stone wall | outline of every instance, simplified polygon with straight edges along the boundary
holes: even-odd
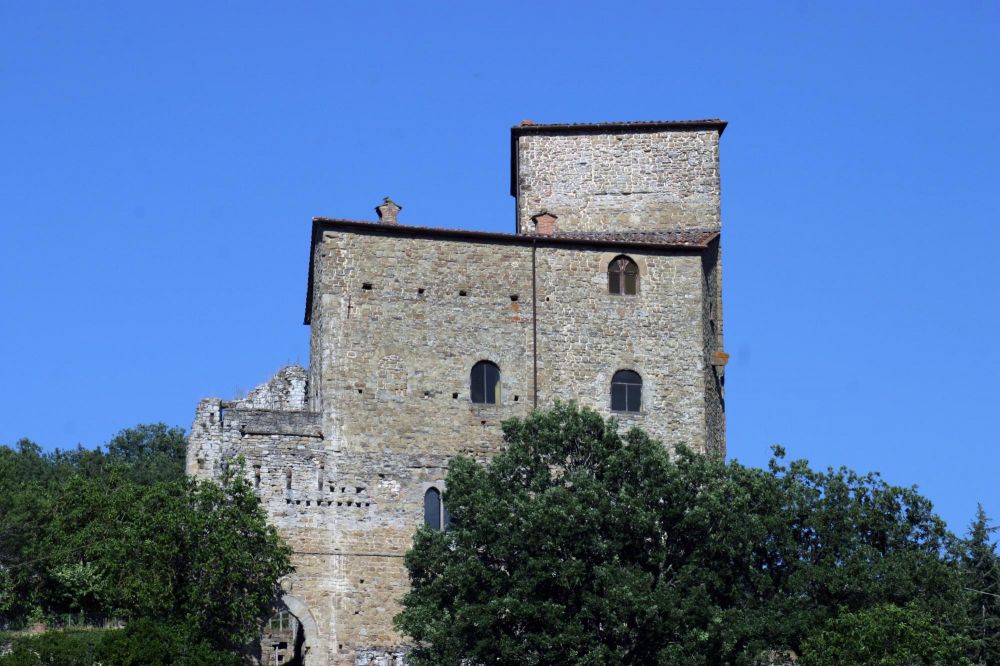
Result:
[[[538,250],[538,349],[540,406],[544,408],[557,399],[574,400],[607,416],[616,416],[624,428],[636,426],[671,446],[681,442],[701,451],[706,445],[704,383],[705,356],[702,338],[703,273],[700,256],[690,253],[627,252],[627,256],[638,264],[640,272],[638,293],[633,296],[609,294],[607,266],[622,250],[542,248]],[[610,408],[611,377],[619,370],[634,370],[642,379],[642,409],[637,413],[613,413]]]
[[[516,183],[518,232],[527,233],[534,231],[531,216],[547,211],[558,216],[558,228],[563,231],[718,229],[720,222],[719,130],[715,129],[639,129],[627,127],[581,128],[573,133],[546,129],[542,126],[533,129],[533,133],[518,136],[515,143],[517,166]]]
[[[490,451],[500,435],[499,419],[526,414],[531,407],[531,248],[512,244],[475,243],[382,235],[377,225],[368,233],[326,232],[314,251],[313,337],[317,342],[314,375],[321,382],[319,399],[324,406],[324,430],[336,450],[354,453],[391,451],[427,456],[430,462],[443,467],[448,457],[461,453],[481,455]],[[479,360],[490,360],[501,367],[503,406],[470,404],[469,369]]]
[[[502,446],[501,420],[528,414],[534,403],[534,340],[537,333],[538,407],[551,406],[556,399],[575,400],[610,417],[610,379],[617,369],[635,369],[644,379],[642,412],[618,415],[624,428],[637,425],[671,445],[681,442],[706,450],[704,314],[705,278],[701,256],[697,251],[639,250],[627,253],[641,266],[640,291],[635,297],[608,294],[607,265],[622,250],[496,241],[477,242],[426,238],[372,226],[368,229],[324,232],[314,254],[313,375],[322,385],[313,392],[322,405],[329,464],[367,489],[372,505],[356,523],[338,522],[331,547],[340,559],[336,569],[334,610],[339,657],[402,649],[404,640],[392,631],[391,619],[408,584],[401,557],[410,546],[413,530],[422,523],[423,493],[431,486],[443,488],[448,458],[461,453],[486,460]],[[472,404],[468,377],[474,363],[486,359],[501,367],[501,404]]]
[[[243,458],[247,476],[251,480],[271,522],[294,551],[292,562],[296,570],[284,583],[290,601],[289,606],[302,626],[310,628],[305,632],[306,666],[319,666],[329,663],[326,644],[335,620],[328,601],[332,593],[331,568],[331,545],[339,523],[346,519],[352,525],[365,508],[354,488],[341,490],[340,481],[328,456],[319,413],[304,411],[306,389],[304,368],[291,366],[281,370],[269,381],[241,400],[226,401],[215,398],[205,399],[199,403],[189,437],[187,460],[187,474],[196,478],[215,478],[225,466]],[[259,404],[279,405],[285,409],[260,409]]]
[[[429,487],[444,490],[448,459],[461,453],[485,461],[502,447],[501,421],[569,399],[619,419],[622,427],[639,426],[669,446],[685,443],[700,451],[725,452],[722,368],[712,363],[713,352],[722,349],[721,272],[719,245],[673,249],[590,238],[572,243],[554,237],[444,234],[392,224],[363,224],[314,221],[308,321],[311,325],[310,368],[288,367],[240,401],[209,399],[199,403],[189,443],[188,472],[201,477],[216,475],[226,461],[240,454],[273,524],[293,548],[296,571],[283,582],[286,605],[303,624],[308,664],[403,666],[407,643],[391,626],[409,582],[402,560],[423,517],[423,498]],[[558,216],[558,231],[719,229],[718,130],[657,130],[615,129],[548,134],[542,129],[516,139],[519,229],[533,233],[530,216],[546,209]],[[622,368],[637,371],[643,379],[642,409],[637,413],[611,413],[610,378]],[[492,361],[501,369],[501,401],[494,405],[471,403],[470,370],[480,360]],[[607,264],[624,253],[640,266],[639,291],[631,296],[608,294]]]
[[[706,421],[705,430],[706,436],[705,451],[724,457],[726,452],[725,433],[725,399],[724,394],[725,360],[720,359],[716,353],[724,351],[723,336],[721,254],[720,242],[717,240],[710,244],[702,257],[703,269],[703,290],[705,295],[702,301],[703,341],[706,359],[704,366],[704,378]],[[729,355],[723,355],[727,360]]]

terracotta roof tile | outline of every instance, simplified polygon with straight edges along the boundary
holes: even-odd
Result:
[[[671,246],[681,246],[704,247],[718,235],[718,231],[703,229],[640,231],[575,232],[569,231],[555,232],[551,237],[581,240],[591,240],[597,242],[621,242],[630,243],[661,244]],[[532,236],[535,234],[524,234]]]
[[[452,235],[472,239],[476,238],[502,240],[533,239],[543,240],[590,241],[597,243],[630,243],[676,247],[705,248],[718,234],[717,230],[699,229],[640,231],[558,231],[550,235],[528,233],[518,234],[469,230],[443,227],[434,227],[400,224],[384,224],[374,221],[316,217],[314,223],[331,225],[347,229],[373,230],[395,235],[410,235],[424,233],[443,236]]]

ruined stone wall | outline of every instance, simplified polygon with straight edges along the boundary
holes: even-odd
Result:
[[[561,231],[600,231],[619,230],[644,231],[686,229],[718,229],[720,225],[719,132],[713,129],[698,130],[672,129],[645,131],[633,128],[604,128],[599,131],[581,130],[574,134],[544,131],[518,136],[516,144],[518,171],[516,178],[518,232],[533,232],[532,216],[545,211],[558,215],[558,226]]]
[[[225,461],[241,455],[271,521],[293,549],[296,570],[285,582],[286,593],[298,599],[316,630],[304,633],[316,663],[345,664],[389,663],[406,650],[406,640],[391,628],[409,583],[402,559],[423,519],[423,495],[431,486],[443,490],[448,458],[461,453],[488,460],[501,446],[500,420],[529,413],[534,395],[533,315],[537,317],[538,406],[550,407],[556,399],[574,400],[610,417],[610,382],[615,370],[631,369],[643,376],[643,409],[638,414],[617,414],[623,427],[640,426],[669,445],[683,442],[703,451],[706,447],[706,327],[706,298],[712,278],[696,251],[628,251],[640,269],[639,294],[626,296],[608,294],[607,266],[621,252],[600,248],[502,242],[472,242],[387,235],[374,225],[370,233],[328,231],[316,246],[313,309],[313,376],[322,386],[309,386],[304,368],[286,368],[241,401],[204,400],[199,406],[189,445],[189,473],[215,476]],[[495,362],[502,371],[500,405],[479,405],[470,402],[469,373],[474,363],[484,359]],[[537,312],[532,298],[533,252]],[[304,409],[315,404],[323,404],[323,413]]]
[[[711,352],[722,349],[721,270],[717,244],[705,251],[566,245],[550,239],[452,238],[389,225],[322,230],[313,245],[312,266],[310,369],[286,368],[240,401],[204,400],[199,404],[189,443],[188,472],[194,476],[211,477],[234,455],[244,455],[249,475],[274,525],[293,548],[296,571],[284,581],[285,603],[301,622],[308,646],[307,664],[403,666],[407,640],[391,628],[409,583],[402,559],[423,519],[423,497],[431,486],[443,491],[448,459],[461,453],[486,461],[502,446],[501,420],[526,416],[535,404],[546,409],[558,399],[574,401],[619,419],[623,428],[639,426],[669,446],[683,442],[700,451],[725,451],[721,370],[712,364]],[[517,139],[519,231],[534,232],[530,217],[546,209],[558,216],[558,231],[719,229],[718,130],[667,130],[605,129],[599,132],[525,134]],[[621,369],[636,370],[644,380],[640,413],[611,413],[610,378]],[[495,405],[472,404],[468,374],[479,360],[492,361],[501,369],[501,402]],[[607,264],[624,253],[640,266],[639,293],[632,296],[608,294]]]
[[[199,402],[189,437],[187,456],[187,472],[191,477],[204,479],[217,477],[225,466],[243,458],[247,476],[253,485],[271,522],[294,551],[292,563],[296,570],[284,583],[285,591],[295,599],[287,599],[297,612],[296,618],[306,628],[307,666],[328,664],[327,638],[332,632],[334,617],[329,601],[333,592],[332,581],[328,573],[333,567],[331,546],[340,523],[345,520],[353,524],[366,509],[354,487],[341,489],[323,437],[320,414],[305,410],[307,390],[305,369],[294,365],[281,370],[270,380],[241,400],[225,401],[214,397]],[[263,408],[259,405],[274,405],[278,408]]]

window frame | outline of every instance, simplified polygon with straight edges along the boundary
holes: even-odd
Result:
[[[423,497],[423,503],[424,525],[438,531],[446,531],[452,522],[452,518],[445,505],[443,498],[443,492],[437,485],[433,485],[426,488]],[[432,491],[437,498],[437,526],[428,521],[428,497],[432,495]]]
[[[502,404],[502,373],[497,363],[484,359],[475,363],[470,370],[469,386],[470,390],[470,400],[473,404],[490,405],[497,405]],[[495,370],[496,378],[492,393],[489,390],[488,379],[490,370]],[[476,380],[483,382],[480,389],[483,400],[477,400]],[[477,371],[481,371],[482,377],[477,377]]]
[[[441,491],[435,486],[431,486],[425,490],[423,497],[423,505],[424,525],[440,532],[443,524],[443,497]],[[436,525],[429,520],[431,508],[429,505],[429,499],[432,495],[436,497]]]
[[[608,285],[608,294],[614,296],[638,296],[641,292],[641,272],[637,262],[627,255],[622,254],[613,258],[607,265]],[[634,292],[628,293],[627,275],[634,275]]]
[[[611,411],[615,413],[630,414],[641,413],[643,404],[642,389],[644,383],[642,377],[637,371],[624,368],[616,371],[612,377],[610,384],[610,390],[609,394]],[[624,409],[616,409],[615,390],[616,386],[624,387]],[[630,387],[635,387],[637,394],[637,401],[639,403],[632,408],[632,401],[633,393]],[[627,381],[619,378],[626,374],[633,375],[639,381]]]

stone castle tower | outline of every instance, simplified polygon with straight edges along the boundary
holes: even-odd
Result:
[[[205,399],[198,406],[190,438],[187,472],[196,476],[213,476],[228,456],[243,455],[269,517],[294,550],[295,571],[284,583],[284,615],[294,617],[295,638],[263,646],[262,662],[380,666],[405,664],[406,638],[392,631],[392,619],[409,584],[402,559],[417,527],[426,522],[438,528],[448,515],[440,502],[449,458],[460,453],[487,460],[501,445],[500,421],[569,399],[619,419],[623,427],[639,426],[669,446],[682,442],[705,452],[725,453],[721,290],[719,141],[727,123],[718,120],[561,125],[522,124],[511,129],[511,193],[516,199],[516,233],[493,233],[399,224],[400,207],[388,199],[378,207],[379,222],[314,218],[304,323],[311,326],[310,368],[289,367],[241,400]]]

